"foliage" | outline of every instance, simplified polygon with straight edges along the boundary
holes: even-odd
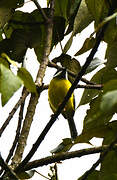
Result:
[[[47,65],[49,66],[48,57],[46,63],[45,61],[46,57],[52,52],[54,47],[58,44],[69,34],[70,36],[64,47],[61,48],[61,56],[53,58],[51,66],[59,69],[65,67],[68,71],[68,79],[74,84],[75,77],[82,72],[83,68],[78,60],[78,56],[82,56],[86,51],[90,52],[87,61],[90,57],[90,53],[95,50],[95,45],[98,40],[98,35],[103,32],[100,41],[107,43],[107,47],[105,55],[106,62],[98,58],[92,57],[92,61],[84,71],[80,79],[83,81],[83,77],[82,76],[93,71],[103,63],[103,67],[99,70],[94,72],[94,74],[90,81],[85,81],[85,88],[78,107],[87,104],[89,105],[83,123],[83,129],[81,134],[72,143],[72,140],[67,138],[53,150],[51,152],[57,154],[68,151],[74,144],[83,143],[90,143],[90,140],[94,137],[103,138],[103,142],[102,145],[109,145],[116,139],[117,121],[112,119],[117,112],[117,73],[116,69],[117,65],[117,20],[115,16],[117,11],[116,0],[108,0],[110,1],[100,0],[55,0],[55,5],[53,0],[47,0],[47,7],[41,8],[36,0],[32,0],[38,8],[31,12],[24,12],[17,8],[24,7],[24,0],[9,0],[11,1],[1,0],[0,3],[0,89],[2,106],[6,105],[17,90],[23,86],[32,94],[31,99],[34,95],[35,99],[31,100],[32,108],[28,108],[27,113],[31,118],[30,113],[32,111],[32,120],[37,105],[32,103],[33,101],[38,102],[35,98],[39,98],[40,94],[44,89],[44,87],[40,85],[38,79],[40,79],[45,73]],[[115,150],[111,151],[109,151],[107,155],[101,163],[100,171],[95,170],[90,173],[87,180],[97,179],[100,180],[107,180],[111,178],[113,180],[117,179],[117,172],[116,168],[117,160]],[[23,68],[26,53],[29,48],[34,50],[36,56],[40,67],[39,72],[42,71],[37,78],[35,83],[32,76],[24,66]],[[70,55],[68,51],[71,47],[74,38],[78,38],[76,35],[80,33],[92,22],[94,22],[94,31],[84,42],[81,48],[74,54],[75,58]],[[29,179],[34,175],[34,171],[32,170],[28,173],[23,171],[19,173],[20,172],[15,171],[18,176],[22,179],[26,178]],[[104,87],[100,90],[95,88],[87,89],[87,84],[94,87],[99,84]],[[47,36],[48,30],[52,30],[52,37],[48,40]],[[52,3],[54,4],[54,16],[52,16],[52,9],[50,8]],[[12,67],[16,69],[16,73],[13,72]],[[24,120],[22,131],[23,133],[23,127],[26,124]],[[103,152],[101,152],[99,157],[103,156]],[[79,179],[80,180],[84,179],[82,175]],[[46,51],[48,47],[50,48],[46,54]],[[30,132],[30,128],[26,131]],[[46,135],[47,132],[43,134]],[[78,111],[77,107],[76,111]]]

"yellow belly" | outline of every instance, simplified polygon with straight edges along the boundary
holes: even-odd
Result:
[[[58,109],[58,107],[62,102],[68,91],[71,86],[71,84],[68,80],[62,79],[62,80],[54,78],[55,79],[52,79],[49,86],[48,95],[50,105],[54,113],[57,109]],[[66,105],[63,111],[64,114],[68,116],[72,114],[75,108],[74,105],[74,96],[73,93]]]

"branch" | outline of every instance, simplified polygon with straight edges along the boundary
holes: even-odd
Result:
[[[17,148],[16,151],[13,162],[15,162],[16,165],[14,167],[19,164],[20,160],[21,161],[24,150],[30,129],[32,121],[33,121],[33,117],[35,113],[36,106],[38,102],[38,99],[40,95],[39,93],[38,96],[34,94],[32,94],[30,100],[26,115],[20,138],[19,139],[19,143]],[[44,45],[43,57],[40,65],[39,70],[37,74],[36,81],[36,85],[37,83],[39,87],[42,86],[43,80],[47,66],[48,62],[48,57],[50,53],[51,49],[52,38],[53,24],[53,17],[54,9],[52,4],[51,6],[50,17],[49,17],[51,21],[50,21],[47,23],[46,32],[47,35],[46,36]],[[24,166],[30,159],[33,155],[35,153],[31,154],[17,167],[20,169],[22,169],[19,167],[24,167]],[[53,1],[53,5],[54,4],[54,0]],[[38,148],[37,146],[36,149]]]
[[[18,142],[18,141],[20,134],[23,117],[23,113],[24,109],[25,99],[21,104],[19,115],[19,119],[17,127],[16,134],[13,144],[7,157],[6,161],[8,164],[9,161],[13,155],[15,149]],[[22,94],[23,96],[23,94],[25,90],[25,89],[24,87]]]
[[[25,99],[28,95],[29,94],[27,90],[25,90],[23,94],[18,101],[12,110],[9,114],[8,118],[6,120],[2,126],[0,130],[0,138],[2,134],[9,123],[15,113],[23,101],[25,101]]]
[[[103,86],[104,85],[99,84],[93,85],[80,85],[80,84],[75,87],[78,88],[91,89],[102,90]],[[42,90],[38,89],[40,90],[37,89],[37,91],[40,91],[38,92],[45,90],[47,90],[49,86],[50,85],[45,85],[40,89]]]
[[[40,12],[43,18],[46,22],[49,22],[49,19],[46,15],[44,11],[41,7],[38,1],[36,0],[32,0]]]
[[[68,152],[62,152],[55,155],[49,156],[48,157],[37,160],[30,162],[25,166],[23,171],[30,170],[34,168],[40,167],[46,165],[57,162],[73,158],[78,158],[79,156],[79,158],[86,155],[94,154],[98,153],[103,152],[109,148],[109,145],[104,145],[102,146],[91,148],[84,149],[76,151]],[[115,150],[117,149],[117,145],[114,145],[112,149],[110,150]]]

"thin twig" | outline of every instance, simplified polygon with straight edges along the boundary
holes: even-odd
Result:
[[[25,99],[24,100],[21,104],[19,115],[19,119],[17,127],[16,134],[13,144],[7,157],[6,162],[8,163],[11,158],[13,155],[15,149],[18,142],[18,141],[20,134],[21,128],[23,117],[23,113],[24,109]],[[25,88],[24,88],[22,92],[22,96],[24,94]]]
[[[51,179],[47,177],[39,172],[35,170],[35,172],[46,179],[50,180]]]
[[[42,166],[51,164],[57,162],[62,161],[73,158],[78,158],[82,157],[86,155],[94,154],[98,153],[103,152],[109,148],[109,145],[104,145],[102,146],[96,147],[84,149],[79,150],[70,152],[63,152],[50,156],[37,160],[30,162],[26,165],[23,171],[30,170],[34,168],[40,167]],[[111,150],[116,150],[117,148],[117,144],[113,146]]]
[[[23,95],[22,95],[12,110],[9,114],[8,118],[6,120],[3,124],[1,128],[0,129],[0,138],[2,134],[9,123],[15,113],[21,104],[25,99],[28,95],[29,94],[27,90],[26,89]]]
[[[76,89],[79,88],[83,89],[81,88],[86,89],[91,89],[102,90],[103,86],[104,85],[99,84],[93,85],[80,85],[80,84],[76,86]],[[41,91],[46,90],[48,89],[49,85],[44,85],[41,90]],[[39,91],[40,93],[40,88]]]
[[[44,11],[41,7],[38,1],[36,0],[32,0],[36,6],[39,10],[44,20],[47,22],[49,21],[49,19],[46,15]]]

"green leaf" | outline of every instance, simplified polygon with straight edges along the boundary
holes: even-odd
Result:
[[[0,8],[0,29],[2,26],[3,28],[5,24],[11,19],[13,12],[14,11],[10,8]]]
[[[108,60],[107,61],[106,65],[108,69],[111,69],[117,67],[117,42],[116,41],[112,43],[110,43],[108,44],[106,52],[106,57],[104,57]]]
[[[108,69],[104,68],[100,70],[91,78],[91,82],[94,82],[98,84],[104,84],[110,80],[117,79],[117,74],[116,70],[112,69],[110,70],[106,70]],[[89,103],[94,97],[100,93],[100,92],[99,90],[89,89],[85,89],[79,104],[79,106],[82,105]]]
[[[30,179],[34,176],[35,170],[29,170],[31,171],[27,171],[19,173],[16,175],[21,179]]]
[[[95,38],[91,37],[92,38],[87,38],[84,43],[80,50],[74,55],[77,56],[82,54],[86,52],[92,48],[93,48],[93,47],[95,43]]]
[[[74,36],[78,33],[79,33],[89,25],[92,21],[93,20],[91,15],[88,10],[86,5],[85,0],[82,0],[81,3],[79,2],[78,6],[79,6],[80,3],[80,5],[80,6],[78,11],[73,20],[73,17],[72,19],[71,23],[72,22],[69,26],[67,31],[66,34],[72,30],[73,30],[73,31],[69,39],[65,45],[64,49],[64,53],[66,53],[69,49],[71,46],[73,39]]]
[[[80,63],[74,58],[70,58],[72,57],[66,54],[61,54],[60,56],[54,59],[53,60],[54,63],[58,63],[57,62],[61,63],[62,67],[64,67],[74,73],[74,75],[77,75],[78,73],[81,69]],[[71,83],[73,83],[73,82],[75,78],[69,74],[68,73],[68,78]]]
[[[73,27],[73,35],[77,35],[75,34],[79,33],[87,27],[93,20],[93,18],[90,12],[87,7],[85,0],[82,0],[78,11],[76,16],[75,19]]]
[[[73,145],[72,140],[69,138],[65,138],[67,139],[63,139],[62,143],[59,144],[55,149],[51,150],[52,155],[54,152],[54,154],[62,152],[66,152],[70,150]]]
[[[65,0],[59,1],[61,0],[56,0],[55,3],[55,16],[61,16],[65,18],[67,21],[67,9],[69,1],[70,0]]]
[[[69,24],[68,27],[66,34],[69,34],[73,29],[75,18],[79,9],[80,5],[82,1],[80,0],[72,0],[74,1],[69,0],[67,11],[68,19]]]
[[[109,122],[110,118],[111,119],[113,115],[113,113],[109,114],[111,113],[107,112],[106,113],[104,112],[100,109],[100,105],[102,98],[101,96],[100,96],[96,98],[91,101],[90,105],[90,109],[87,110],[87,112],[86,116],[84,120],[83,133],[84,133],[92,129],[93,131],[93,129],[97,129],[99,126],[99,129],[102,125],[102,127]]]
[[[101,110],[105,113],[112,113],[116,112],[117,106],[117,90],[112,90],[114,91],[110,91],[103,95],[102,97],[102,101],[100,105]]]
[[[17,76],[22,80],[24,85],[29,91],[33,93],[37,93],[36,88],[36,86],[30,73],[24,68],[19,68],[18,71]]]
[[[2,95],[2,105],[4,106],[13,95],[21,86],[22,84],[21,80],[16,76],[15,76],[9,68],[9,65],[8,64],[4,59],[0,58],[0,91]]]
[[[95,20],[96,26],[98,24],[107,16],[108,12],[108,8],[104,0],[97,0],[99,1],[95,0],[85,0],[86,3],[89,10],[92,14],[92,15]]]
[[[116,150],[114,151],[109,151],[105,157],[101,164],[100,173],[100,180],[109,180],[111,178],[112,180],[116,180],[117,176],[117,171],[116,167],[117,161],[117,154]],[[113,126],[111,126],[111,129],[114,131],[109,132],[107,136],[105,137],[103,141],[103,145],[105,145],[109,144],[116,138],[117,126],[117,121],[114,121],[114,125],[112,121]],[[113,128],[114,126],[114,130]]]
[[[73,35],[71,35],[69,39],[65,45],[63,51],[63,52],[65,55],[70,48],[72,44],[73,40]]]

